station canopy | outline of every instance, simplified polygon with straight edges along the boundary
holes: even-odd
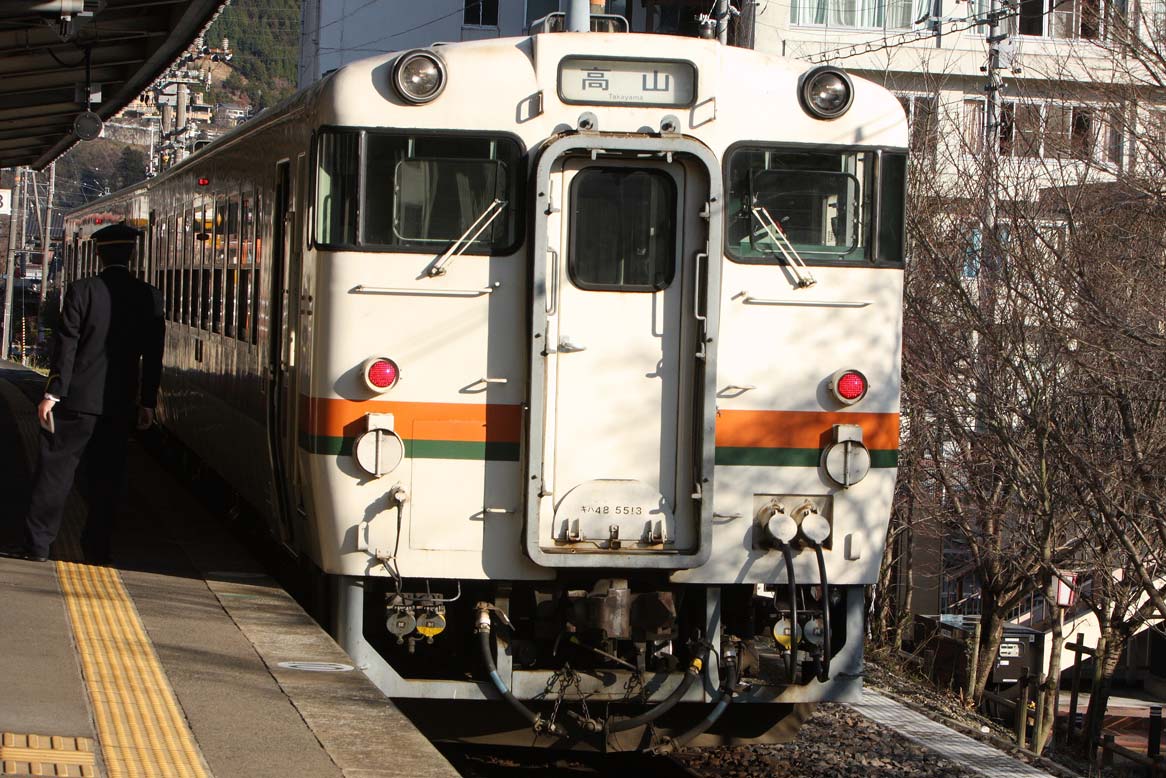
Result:
[[[79,115],[89,109],[105,121],[118,113],[165,71],[196,39],[226,0],[0,0],[0,168],[27,166],[40,170],[80,140],[73,129]]]

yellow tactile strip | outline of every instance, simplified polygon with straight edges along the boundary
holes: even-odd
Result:
[[[0,775],[11,776],[64,776],[86,778],[95,776],[95,756],[93,752],[93,742],[90,738],[21,734],[5,732],[0,734]]]
[[[69,614],[88,692],[92,703],[101,752],[109,778],[210,778],[189,728],[116,568],[57,562],[57,572]]]

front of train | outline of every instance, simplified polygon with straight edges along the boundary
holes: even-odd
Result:
[[[303,389],[300,464],[314,527],[308,546],[321,569],[336,577],[337,636],[366,672],[435,738],[618,750],[788,739],[816,701],[854,699],[861,689],[864,589],[876,580],[893,495],[898,432],[906,125],[894,96],[848,74],[698,40],[633,34],[558,33],[421,50],[345,67],[321,93],[305,277],[314,299],[309,380]]]

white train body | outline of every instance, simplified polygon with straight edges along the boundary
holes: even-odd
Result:
[[[773,738],[791,703],[848,698],[860,686],[863,588],[876,580],[894,490],[899,408],[905,119],[892,94],[854,78],[848,111],[824,120],[804,107],[802,64],[701,40],[652,35],[563,33],[439,46],[427,52],[445,80],[434,100],[413,104],[393,85],[402,60],[390,55],[352,64],[150,182],[71,214],[68,276],[93,271],[87,232],[120,217],[146,228],[138,268],[167,294],[168,335],[161,414],[165,424],[269,519],[273,534],[334,581],[337,635],[367,673],[394,697],[440,708],[499,696],[464,645],[482,612],[514,623],[493,636],[500,680],[532,709],[556,699],[627,702],[630,676],[659,701],[677,686],[695,633],[712,643],[703,685],[687,690],[678,712],[714,698],[725,645],[742,650],[734,705],[769,723],[751,732],[730,715],[698,740]],[[817,541],[835,616],[832,637],[824,649]],[[788,663],[790,599],[800,608],[800,648]],[[564,672],[563,634],[584,646]],[[503,740],[509,721],[463,737]],[[550,728],[540,742],[585,743]],[[377,359],[378,379],[398,379],[383,392],[367,376]],[[796,525],[825,519],[825,539]],[[635,748],[607,735],[603,748]]]

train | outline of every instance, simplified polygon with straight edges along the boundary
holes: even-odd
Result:
[[[167,329],[159,418],[173,439],[219,475],[261,518],[274,544],[315,577],[326,600],[326,625],[362,670],[434,739],[615,752],[789,740],[818,702],[855,699],[862,689],[865,588],[876,581],[894,494],[898,442],[908,131],[902,106],[887,89],[830,65],[815,66],[706,39],[590,30],[572,19],[522,37],[436,45],[349,63],[155,177],[67,214],[64,281],[97,272],[91,232],[121,220],[142,230],[132,269],[162,292]]]

